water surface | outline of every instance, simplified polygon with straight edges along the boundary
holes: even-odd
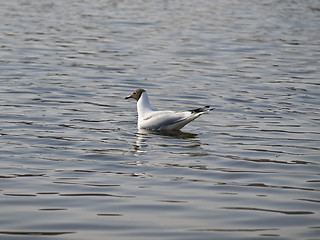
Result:
[[[72,1],[13,1],[0,3],[0,73],[0,170],[0,239],[244,239],[316,239],[320,236],[319,188],[320,178],[319,85],[320,6],[318,1],[149,1]],[[182,132],[166,134],[136,130],[136,103],[123,98],[139,87],[147,89],[153,106],[160,109],[190,109],[211,104],[215,109],[184,128]]]

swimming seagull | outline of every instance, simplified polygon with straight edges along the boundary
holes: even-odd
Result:
[[[133,99],[137,100],[138,122],[138,129],[161,130],[168,131],[174,130],[176,131],[182,128],[187,124],[194,120],[204,113],[214,109],[209,106],[204,106],[204,107],[191,110],[183,111],[160,111],[155,109],[150,105],[147,93],[144,89],[139,88],[135,90],[132,94],[126,97],[125,99],[133,98]]]

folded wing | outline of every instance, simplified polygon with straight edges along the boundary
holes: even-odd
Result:
[[[178,130],[185,126],[187,124],[195,119],[205,112],[211,110],[209,106],[205,106],[205,107],[187,111],[180,112],[170,111],[154,111],[146,115],[143,119],[139,120],[138,126],[139,128],[157,130]]]

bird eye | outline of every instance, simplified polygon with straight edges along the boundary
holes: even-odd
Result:
[[[134,94],[137,94],[135,91]]]

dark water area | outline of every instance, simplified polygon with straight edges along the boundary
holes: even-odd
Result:
[[[314,240],[320,237],[320,73],[320,2],[311,0],[301,1],[241,1],[237,0],[225,1],[86,1],[21,1],[14,0],[0,2],[0,234],[0,239],[184,239],[239,239]],[[186,126],[181,132],[165,133],[140,131],[136,128],[137,118],[135,102],[123,99],[136,88],[146,88],[152,105],[159,109],[184,110],[211,104],[215,109]]]

